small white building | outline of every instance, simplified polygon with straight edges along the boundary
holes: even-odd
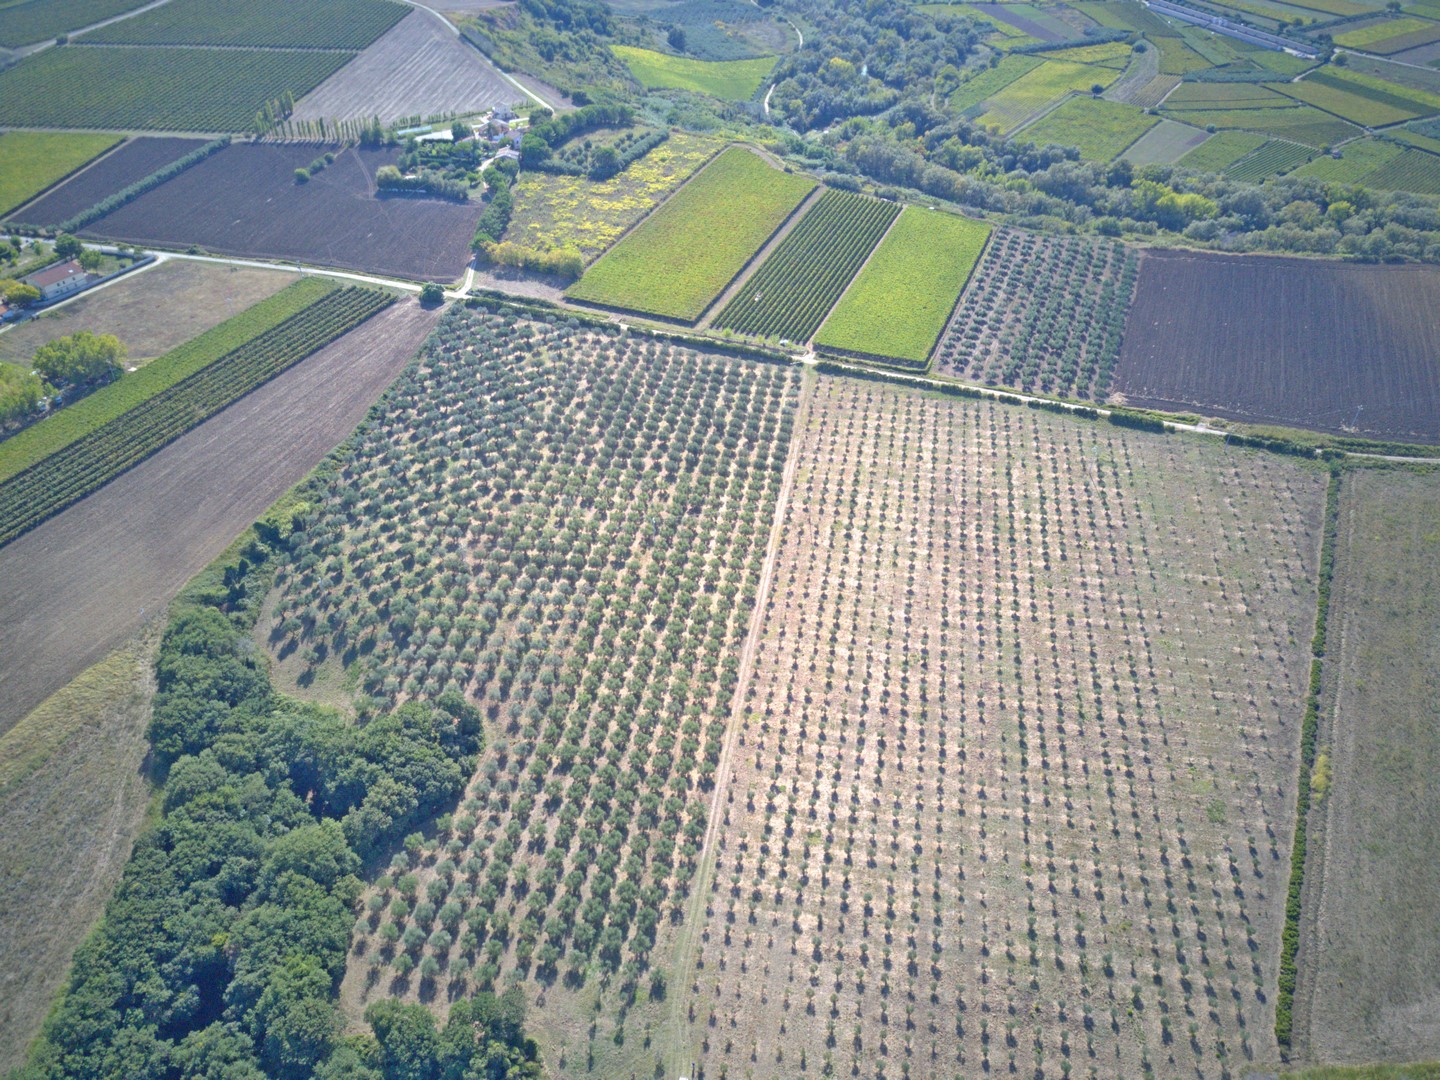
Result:
[[[89,275],[74,259],[48,267],[28,276],[24,281],[40,291],[43,300],[50,301],[74,293],[85,287],[89,280]]]

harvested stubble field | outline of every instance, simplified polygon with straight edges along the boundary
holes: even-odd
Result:
[[[412,356],[438,316],[411,302],[395,305],[233,405],[86,499],[0,550],[0,649],[7,658],[0,684],[0,732],[7,730],[47,697],[126,640],[283,493],[344,439]]]
[[[1279,424],[1337,434],[1356,434],[1427,443],[1440,442],[1440,327],[1431,316],[1440,304],[1440,272],[1419,268],[1348,264],[1310,260],[1153,250],[1145,252],[1113,387],[1116,397],[1133,405],[1206,414],[1246,422]]]
[[[1311,815],[1296,1003],[1296,1037],[1300,1059],[1335,1063],[1440,1059],[1440,911],[1440,802],[1432,794],[1440,769],[1440,518],[1440,474],[1358,470],[1347,473],[1342,482],[1334,585],[1327,629],[1326,709],[1320,734],[1318,759],[1328,792]]]
[[[647,1004],[654,957],[668,957],[667,927],[682,908],[707,819],[708,797],[781,478],[799,379],[790,371],[696,352],[638,334],[461,309],[451,313],[426,351],[369,424],[277,583],[257,633],[299,691],[327,682],[326,667],[348,665],[337,681],[385,702],[464,691],[485,709],[489,737],[479,769],[457,811],[399,854],[368,894],[341,997],[353,1014],[379,996],[421,997],[443,1008],[452,993],[518,978],[536,1000],[529,1019],[552,1070],[608,1077],[652,1074],[658,1051],[642,1036],[657,1010]]]
[[[170,163],[205,145],[204,140],[163,137],[143,137],[134,139],[63,183],[26,207],[14,219],[29,225],[49,227],[58,225],[130,185],[151,175]],[[77,136],[60,136],[71,140]]]
[[[501,76],[477,49],[458,38],[427,12],[415,11],[298,103],[294,115],[297,120],[367,120],[377,115],[384,124],[407,116],[481,112],[496,105],[516,102],[525,96]]]
[[[460,204],[432,199],[377,197],[373,176],[380,166],[396,162],[396,151],[349,148],[338,153],[334,162],[303,186],[294,182],[294,170],[307,165],[323,152],[340,148],[309,143],[233,144],[132,202],[90,224],[83,232],[87,237],[184,249],[194,244],[212,252],[238,256],[290,260],[422,280],[453,281],[462,273],[469,256],[469,242],[483,208],[479,202]]]
[[[966,290],[936,353],[936,371],[975,382],[1093,400],[1104,399],[1118,359],[1125,322],[1135,283],[1137,258],[1133,250],[1120,244],[1040,235],[1012,229],[999,230]]]
[[[676,1017],[690,1020],[676,1060],[700,1060],[709,1076],[912,1075],[1234,1076],[1277,1061],[1273,1009],[1326,478],[1303,465],[1014,408],[838,379],[821,380],[796,432],[798,464],[751,676],[737,701],[733,755],[721,769],[712,875],[696,884],[705,915],[692,966],[682,963]]]
[[[117,336],[128,348],[127,366],[137,366],[163,354],[260,302],[296,280],[295,274],[281,270],[267,270],[172,259],[134,273],[34,319],[14,326],[0,336],[0,361],[27,365],[39,347],[57,338],[83,330]]]

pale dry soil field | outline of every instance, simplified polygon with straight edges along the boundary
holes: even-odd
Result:
[[[151,789],[146,774],[146,733],[153,690],[153,662],[162,626],[157,619],[128,642],[45,701],[0,739],[0,934],[0,1071],[18,1066],[68,972],[72,954],[97,921],[116,884],[144,822]]]
[[[347,436],[404,366],[439,317],[404,299],[237,402],[74,506],[0,549],[0,729],[7,730],[43,700],[131,636],[272,503]]]
[[[1208,444],[871,384],[823,379],[796,434],[798,461],[751,679],[741,687],[732,755],[722,768],[712,872],[696,880],[704,908],[693,956],[678,956],[672,992],[682,997],[673,1063],[714,1077],[1241,1076],[1275,1067],[1274,1005],[1326,482],[1319,470]]]
[[[1312,814],[1295,1014],[1297,1047],[1302,1059],[1338,1063],[1440,1059],[1440,866],[1440,663],[1440,473],[1351,471],[1342,480],[1334,584],[1327,632],[1326,705],[1318,751],[1330,789]]]
[[[191,339],[279,291],[299,277],[292,272],[227,266],[183,260],[168,260],[139,271],[41,316],[0,332],[0,361],[26,365],[41,346],[59,337],[82,331],[115,335],[128,347],[128,366],[140,366]]]

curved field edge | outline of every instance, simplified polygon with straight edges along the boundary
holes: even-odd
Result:
[[[178,382],[226,356],[236,348],[295,315],[339,287],[334,281],[312,276],[299,281],[135,371],[98,390],[0,443],[0,484],[8,480],[125,413]]]

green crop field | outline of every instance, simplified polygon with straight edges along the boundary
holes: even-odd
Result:
[[[1361,133],[1355,126],[1310,106],[1298,105],[1294,107],[1267,109],[1224,109],[1187,111],[1177,114],[1187,122],[1199,126],[1213,126],[1221,130],[1238,129],[1270,135],[1318,148],[1334,144]]]
[[[118,136],[25,132],[0,133],[0,217],[37,195],[120,141]]]
[[[1258,149],[1233,163],[1223,171],[1225,175],[1233,179],[1254,183],[1260,182],[1269,177],[1286,172],[1308,161],[1314,152],[1313,148],[1284,140],[1274,139],[1266,142]]]
[[[567,293],[574,299],[691,322],[696,320],[816,186],[814,180],[774,169],[756,154],[738,147],[726,150],[593,265]]]
[[[348,62],[354,53],[334,51],[269,51],[234,49],[65,46],[47,49],[0,73],[0,126],[230,132],[250,130],[256,114],[267,101],[279,99],[289,90],[297,99]]]
[[[1366,185],[1381,190],[1405,191],[1420,194],[1440,195],[1440,157],[1420,150],[1408,149],[1401,154],[1368,175],[1365,181]]]
[[[1210,138],[1204,131],[1167,119],[1161,121],[1129,146],[1121,157],[1135,165],[1158,164],[1173,164],[1184,155]]]
[[[1288,107],[1290,101],[1283,95],[1262,85],[1251,83],[1182,83],[1164,100],[1165,111],[1180,111],[1226,109],[1237,110],[1242,109]]]
[[[1114,71],[1096,66],[1055,61],[1047,61],[1008,85],[990,98],[987,109],[978,119],[979,123],[998,126],[1002,133],[1008,133],[1055,100],[1070,92],[1089,92],[1095,84],[1106,88],[1117,77]]]
[[[1159,70],[1162,74],[1182,75],[1212,67],[1209,61],[1178,38],[1160,38],[1155,42],[1160,52]]]
[[[1102,163],[1112,160],[1158,123],[1159,119],[1132,105],[1087,96],[1072,98],[1021,132],[1017,138],[1043,145],[1049,143],[1077,147],[1083,160]]]
[[[97,427],[0,485],[0,543],[5,543],[83,498],[236,400],[340,336],[393,302],[394,294],[376,289],[351,286],[332,290],[291,317],[234,348],[225,355],[141,401],[117,417]]]
[[[1372,172],[1400,155],[1403,148],[1393,143],[1374,139],[1366,139],[1346,144],[1342,149],[1340,159],[1323,154],[1291,174],[1297,177],[1312,178],[1328,183],[1354,184],[1360,183]]]
[[[843,352],[880,358],[923,369],[986,244],[992,228],[988,224],[957,216],[910,207],[903,212],[822,327],[815,343]]]
[[[145,5],[151,0],[29,0],[23,3],[0,6],[0,47],[16,48],[48,40]]]
[[[1391,55],[1440,40],[1440,24],[1422,19],[1409,17],[1389,20],[1367,27],[1342,33],[1334,39],[1338,44],[1383,55]]]
[[[754,96],[775,66],[776,57],[762,57],[748,60],[706,61],[674,56],[646,49],[615,44],[611,49],[627,66],[637,81],[647,89],[679,89],[702,93],[724,100],[745,101]]]
[[[299,281],[188,342],[0,443],[0,484],[30,468],[238,348],[246,342],[286,321],[339,287],[331,280],[311,277]]]
[[[1132,54],[1132,46],[1122,41],[1051,51],[1045,54],[1048,59],[1070,62],[1091,64],[1120,70],[1126,67]]]
[[[1365,75],[1342,74],[1327,69],[1312,74],[1297,82],[1268,84],[1274,89],[1286,95],[1366,127],[1382,126],[1402,122],[1440,111],[1440,96],[1421,90],[1402,87]]]
[[[798,342],[808,341],[901,210],[896,204],[836,190],[827,190],[728,304],[715,321],[716,327]]]
[[[363,49],[413,10],[409,6],[389,0],[309,0],[301,5],[287,0],[170,0],[166,4],[84,35],[84,44],[272,46],[291,46]]]
[[[1039,67],[1042,61],[1033,55],[1007,56],[994,67],[984,70],[960,86],[950,98],[952,106],[959,110],[974,109],[1018,79]]]

